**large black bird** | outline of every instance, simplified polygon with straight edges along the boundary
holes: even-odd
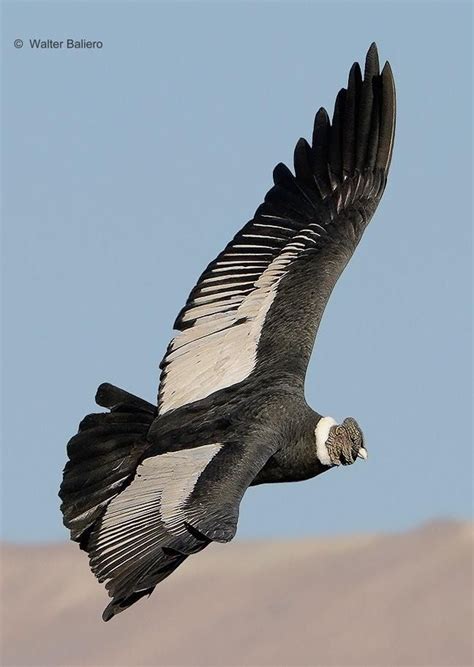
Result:
[[[249,485],[303,480],[367,456],[362,432],[354,419],[348,418],[338,425],[331,417],[323,417],[306,405],[304,393],[305,375],[316,334],[327,302],[337,280],[352,255],[383,194],[392,154],[395,123],[395,88],[388,62],[380,74],[376,45],[372,44],[366,57],[364,78],[357,62],[350,70],[348,86],[337,94],[332,125],[324,108],[317,111],[311,145],[301,138],[294,151],[294,174],[282,163],[273,172],[274,184],[252,218],[204,271],[175,322],[176,333],[162,362],[157,407],[111,384],[100,385],[95,402],[110,411],[86,416],[67,446],[68,458],[60,491],[65,525],[89,557],[91,569],[113,598],[102,615],[106,621],[149,593],[190,555],[200,551],[213,541],[226,542],[235,536],[240,502]]]

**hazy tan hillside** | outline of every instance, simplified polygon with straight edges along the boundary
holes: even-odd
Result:
[[[187,563],[157,589],[150,599],[143,601],[105,625],[99,617],[108,599],[103,589],[89,573],[86,557],[72,544],[37,547],[6,546],[3,550],[3,656],[2,665],[88,666],[183,665],[192,666],[267,665],[456,666],[472,664],[471,630],[473,619],[472,590],[473,529],[470,524],[434,523],[409,533],[399,535],[277,542],[243,543],[211,547]]]

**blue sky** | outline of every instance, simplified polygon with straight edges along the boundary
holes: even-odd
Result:
[[[156,397],[159,363],[172,332],[171,325],[201,270],[251,216],[271,184],[272,169],[279,160],[291,164],[293,147],[300,136],[310,137],[314,113],[321,104],[330,109],[354,59],[361,61],[371,41],[377,41],[382,61],[389,58],[396,78],[398,101],[396,146],[388,187],[376,215],[354,257],[336,287],[323,320],[307,378],[307,400],[318,412],[339,418],[355,416],[365,432],[370,459],[304,483],[254,488],[244,498],[239,527],[240,537],[287,536],[404,529],[437,516],[469,517],[472,505],[472,451],[470,394],[471,134],[471,4],[451,2],[242,3],[10,2],[3,5],[3,467],[3,537],[15,541],[65,540],[56,496],[65,459],[65,445],[83,415],[94,410],[93,396],[100,381],[111,381],[151,401]],[[28,39],[68,39],[102,40],[102,50],[31,50]],[[21,50],[12,45],[19,37],[26,43]]]

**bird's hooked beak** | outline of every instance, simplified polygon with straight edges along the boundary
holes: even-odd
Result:
[[[367,460],[368,456],[368,451],[364,448],[366,447],[360,447],[360,448],[357,454],[357,457],[362,459]]]

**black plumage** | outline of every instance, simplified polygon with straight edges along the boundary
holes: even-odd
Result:
[[[68,445],[68,458],[60,491],[64,522],[89,557],[92,571],[106,586],[112,599],[103,616],[107,620],[150,592],[190,555],[199,552],[212,541],[228,542],[235,535],[241,498],[250,485],[308,479],[340,464],[347,465],[367,455],[361,430],[351,417],[339,425],[309,408],[304,397],[304,380],[315,337],[330,293],[355,249],[383,194],[392,155],[395,124],[395,87],[388,62],[380,73],[375,44],[368,50],[363,79],[357,62],[350,70],[348,86],[337,94],[332,122],[323,108],[316,113],[311,144],[300,138],[294,152],[294,175],[283,163],[274,167],[274,184],[252,218],[202,274],[175,322],[176,333],[161,364],[158,408],[110,384],[100,386],[95,400],[110,412],[87,416]]]

